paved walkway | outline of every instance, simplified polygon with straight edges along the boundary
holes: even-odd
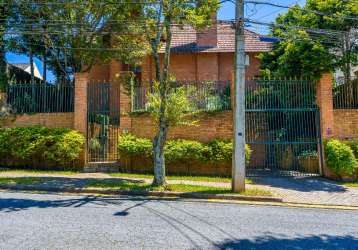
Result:
[[[271,191],[275,196],[283,198],[283,202],[304,203],[311,204],[334,205],[358,206],[358,187],[346,187],[336,182],[317,177],[262,177],[258,178],[253,178],[254,184],[248,184],[247,188],[257,188]],[[0,177],[29,177],[33,176],[40,177],[47,177],[48,181],[43,185],[61,187],[83,187],[92,179],[120,179],[145,182],[150,183],[151,179],[116,177],[101,173],[84,173],[73,175],[49,174],[36,174],[18,173],[5,172],[0,173]],[[169,184],[179,184],[177,183],[187,184],[211,186],[230,187],[230,183],[225,183],[179,180],[169,180]]]

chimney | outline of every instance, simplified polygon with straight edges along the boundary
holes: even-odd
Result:
[[[210,27],[204,29],[198,30],[196,34],[197,38],[197,46],[202,47],[217,47],[217,20],[216,13],[215,13],[212,18],[212,23]]]

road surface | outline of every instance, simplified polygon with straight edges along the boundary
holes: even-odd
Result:
[[[199,202],[177,201],[151,200],[124,197],[120,198],[106,197],[80,196],[7,192],[0,192],[0,249],[296,249],[358,249],[358,211],[352,211],[261,206]]]

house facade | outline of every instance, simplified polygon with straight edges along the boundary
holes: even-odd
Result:
[[[171,49],[170,67],[171,73],[178,81],[202,81],[206,80],[215,81],[231,81],[234,64],[235,40],[235,30],[231,23],[221,21],[217,21],[211,28],[201,31],[197,31],[190,27],[174,28]],[[263,52],[269,51],[271,47],[271,43],[260,40],[260,35],[246,29],[245,36],[246,66],[246,77],[251,78],[259,75],[260,62],[257,55]],[[119,62],[112,61],[111,63],[98,65],[94,66],[90,74],[90,78],[98,80],[111,80],[114,74],[119,73],[128,69],[127,65],[123,65]],[[149,56],[144,59],[142,64],[136,72],[139,82],[150,82],[154,80],[155,74],[153,59]],[[160,50],[163,54],[164,49]]]

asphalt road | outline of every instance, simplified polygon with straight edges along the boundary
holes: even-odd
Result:
[[[352,211],[259,206],[197,202],[172,201],[84,196],[67,196],[43,194],[0,192],[0,249],[296,249],[358,249],[358,211]]]

